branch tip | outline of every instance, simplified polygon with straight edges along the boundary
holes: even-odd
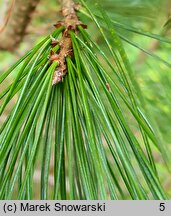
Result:
[[[76,35],[78,31],[78,27],[80,24],[83,28],[87,28],[87,26],[82,23],[79,19],[76,13],[76,12],[79,8],[79,5],[74,3],[72,0],[61,0],[60,3],[61,1],[62,10],[63,20],[59,21],[54,25],[56,29],[57,28],[60,28],[58,27],[64,26],[64,28],[61,40],[59,42],[60,50],[56,53],[55,60],[58,59],[59,63],[56,70],[55,70],[53,78],[52,85],[55,85],[59,83],[60,82],[62,82],[67,73],[66,57],[69,56],[71,57],[73,54],[72,42],[70,36],[69,31],[72,31],[76,33]],[[53,59],[52,55],[51,58]],[[53,40],[52,43],[54,43]]]

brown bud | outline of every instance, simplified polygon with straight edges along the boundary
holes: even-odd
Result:
[[[111,89],[109,83],[106,83],[106,86],[109,92],[111,92]]]

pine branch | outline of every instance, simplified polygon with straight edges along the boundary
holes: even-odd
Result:
[[[75,9],[75,5],[73,1],[71,0],[60,0],[61,5],[62,9],[62,13],[64,17],[70,16],[72,13],[75,17],[76,16]]]
[[[62,21],[57,22],[57,24],[53,25],[57,28],[63,26],[65,27],[63,33],[63,35],[60,41],[56,42],[58,43],[59,43],[60,49],[57,54],[52,52],[50,58],[52,62],[55,61],[59,62],[58,63],[58,66],[54,74],[53,80],[52,84],[55,85],[60,82],[64,80],[63,79],[67,73],[66,58],[68,56],[72,56],[72,45],[70,36],[69,31],[71,30],[77,33],[77,28],[80,24],[84,29],[87,26],[81,23],[83,22],[79,21],[76,11],[78,9],[78,5],[77,5],[71,0],[62,0],[60,1],[62,10],[62,14],[64,18]],[[53,42],[53,46],[54,44],[55,42]]]
[[[28,25],[31,20],[31,16],[40,0],[24,0],[26,1],[20,0],[16,0],[15,3],[12,13],[9,19],[8,23],[3,31],[1,32],[0,37],[0,50],[5,50],[14,51],[23,39],[24,36],[26,32],[26,29]]]

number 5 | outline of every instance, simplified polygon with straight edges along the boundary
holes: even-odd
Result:
[[[160,211],[164,211],[165,209],[165,203],[160,203],[159,208]]]

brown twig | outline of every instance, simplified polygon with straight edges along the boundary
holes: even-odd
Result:
[[[26,29],[31,19],[31,16],[36,7],[40,0],[24,0],[26,1],[20,0],[15,0],[15,4],[12,11],[7,24],[4,29],[0,34],[0,49],[3,50],[7,50],[14,51],[19,44],[22,40],[26,32]]]
[[[0,32],[1,34],[2,30],[3,32],[8,22],[12,12],[13,8],[14,8],[15,0],[11,0],[9,7],[7,10],[6,14],[4,18],[3,24],[4,25],[0,26]]]
[[[60,49],[58,52],[59,53],[55,53],[51,52],[50,60],[53,61],[57,61],[58,63],[58,67],[57,67],[53,77],[52,85],[54,85],[58,83],[63,81],[63,79],[67,73],[66,57],[68,56],[72,56],[73,51],[72,46],[72,44],[69,32],[70,30],[75,32],[76,34],[77,32],[77,28],[80,24],[81,25],[85,28],[86,26],[79,21],[78,17],[76,14],[77,4],[76,6],[72,0],[62,0],[60,1],[62,8],[62,14],[64,18],[62,21],[57,22],[54,26],[57,28],[63,26],[65,27],[62,37],[60,41],[55,43],[59,43]],[[54,46],[55,41],[52,41],[52,46]]]

